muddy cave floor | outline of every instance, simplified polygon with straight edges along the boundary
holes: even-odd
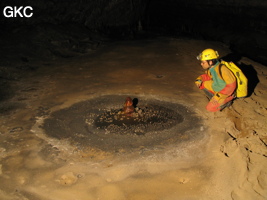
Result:
[[[104,200],[179,199],[267,199],[267,129],[266,125],[267,105],[267,68],[243,56],[239,62],[246,66],[252,66],[257,73],[258,82],[249,96],[243,99],[237,99],[231,107],[216,113],[209,113],[204,109],[208,99],[194,86],[194,80],[202,71],[194,56],[208,47],[217,49],[222,56],[230,53],[228,47],[220,43],[186,39],[158,38],[151,40],[129,41],[109,43],[91,52],[72,57],[42,61],[28,58],[26,62],[13,62],[11,57],[1,68],[3,73],[12,74],[12,78],[2,79],[1,88],[2,95],[0,111],[0,199],[12,200],[19,199],[51,200],[60,199],[68,200],[99,199]],[[162,127],[158,130],[142,129],[136,132],[141,134],[117,134],[104,129],[100,130],[91,125],[94,117],[108,110],[122,108],[126,96],[138,98],[140,107],[158,105],[176,113],[178,117],[173,126]],[[18,70],[8,72],[8,65]]]

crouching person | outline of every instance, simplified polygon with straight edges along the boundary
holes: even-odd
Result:
[[[213,112],[220,111],[226,107],[230,106],[235,97],[235,91],[237,86],[236,79],[234,75],[231,70],[226,67],[225,65],[221,64],[219,60],[219,56],[218,52],[212,49],[207,49],[200,53],[197,59],[201,61],[201,67],[205,70],[205,74],[200,75],[196,80],[195,83],[199,89],[203,90],[207,96],[210,100],[206,107],[207,111]]]

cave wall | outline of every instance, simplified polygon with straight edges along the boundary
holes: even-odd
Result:
[[[200,34],[208,28],[210,32],[213,29],[222,29],[236,31],[255,31],[267,34],[267,17],[266,13],[267,9],[267,1],[260,0],[256,1],[234,0],[230,1],[222,0],[205,1],[195,0],[168,0],[164,1],[160,0],[154,0],[150,5],[147,16],[148,16],[147,22],[148,28],[157,28],[161,27],[169,32],[181,33],[181,34],[185,33]]]
[[[144,21],[144,25],[145,29],[162,34],[166,34],[179,37],[183,36],[200,39],[220,41],[226,43],[233,51],[256,60],[267,65],[267,1],[263,0],[208,0],[204,1],[196,0],[155,0],[151,2]]]
[[[32,59],[34,58],[46,60],[57,57],[72,57],[81,53],[86,53],[95,49],[110,38],[115,39],[134,38],[138,29],[139,21],[145,10],[148,0],[74,0],[76,1],[68,0],[12,0],[0,0],[0,6],[1,12],[0,23],[1,27],[0,32],[0,44],[1,46],[0,53],[5,58],[0,60],[0,64],[4,62],[3,60],[14,59],[14,54],[19,61],[22,58]],[[33,9],[33,16],[29,18],[25,17],[13,17],[7,18],[3,16],[3,11],[6,6],[17,7],[24,6],[31,6]]]
[[[89,1],[83,0],[72,1],[68,0],[63,1],[49,0],[26,0],[22,1],[18,0],[0,0],[0,7],[2,12],[5,6],[32,6],[34,15],[30,18],[5,18],[1,14],[0,23],[4,28],[15,27],[22,25],[51,24],[57,25],[75,23],[86,27],[91,30],[100,32],[106,34],[120,30],[126,34],[130,34],[134,30],[138,30],[141,21],[142,27],[147,30],[158,31],[180,35],[186,35],[219,38],[220,34],[212,35],[216,30],[221,30],[235,32],[255,32],[263,34],[267,34],[267,1],[263,0],[208,0],[204,1],[196,0],[105,0],[93,0]]]
[[[150,34],[170,35],[176,37],[187,37],[208,40],[214,40],[223,42],[229,45],[232,50],[261,62],[267,64],[267,5],[267,0],[163,0],[92,0],[88,1],[84,0],[79,0],[73,1],[67,0],[63,1],[49,0],[44,1],[36,0],[0,0],[1,11],[6,6],[25,6],[29,5],[33,7],[33,17],[29,18],[5,18],[2,13],[0,20],[1,27],[0,32],[24,33],[30,30],[32,37],[40,36],[37,40],[42,40],[40,34],[35,32],[41,32],[43,33],[49,29],[48,34],[51,34],[51,29],[55,29],[59,33],[57,37],[61,37],[65,34],[73,32],[77,34],[86,35],[87,31],[106,36],[113,39],[136,38],[140,32],[145,31]],[[76,32],[71,30],[77,29],[78,25],[82,30]],[[69,36],[65,36],[62,40],[68,40]],[[1,38],[6,40],[2,33]],[[23,31],[18,29],[28,29]],[[50,41],[55,39],[45,39]]]
[[[26,0],[22,1],[16,0],[1,0],[0,7],[2,12],[5,6],[25,6],[31,6],[33,9],[33,15],[31,18],[19,17],[7,18],[3,17],[3,11],[0,20],[0,24],[6,28],[12,28],[20,26],[28,26],[44,24],[64,25],[69,24],[78,24],[84,26],[90,30],[100,32],[103,34],[112,34],[112,31],[128,34],[131,34],[131,31],[137,30],[139,21],[146,7],[148,0],[90,0],[92,1],[80,0],[73,1],[69,0],[62,1],[50,0],[43,1],[33,0]]]

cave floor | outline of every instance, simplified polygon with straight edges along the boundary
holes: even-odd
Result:
[[[20,62],[5,61],[17,69],[22,69],[23,73],[18,75],[11,70],[13,78],[2,79],[1,93],[10,98],[1,98],[0,147],[0,199],[47,200],[57,199],[72,200],[121,200],[125,199],[129,200],[220,199],[267,199],[267,167],[266,156],[267,130],[265,122],[267,113],[266,86],[267,68],[246,58],[242,58],[241,62],[253,66],[257,72],[259,81],[252,94],[248,98],[236,100],[231,107],[216,113],[209,113],[204,109],[208,99],[194,85],[195,78],[204,72],[195,58],[204,48],[213,48],[219,51],[222,56],[230,53],[229,49],[221,43],[196,40],[161,37],[149,40],[112,42],[104,45],[95,50],[72,57],[52,59],[43,61],[24,59]],[[44,129],[44,123],[46,119],[60,120],[64,118],[82,120],[79,115],[91,114],[80,108],[75,110],[80,103],[104,97],[108,98],[121,96],[121,107],[127,96],[139,99],[140,104],[147,99],[172,105],[174,110],[179,111],[176,105],[183,105],[184,110],[188,126],[184,131],[180,141],[175,137],[169,137],[162,143],[151,136],[132,134],[118,149],[115,141],[120,136],[104,138],[111,133],[105,132],[99,147],[90,141],[82,142],[84,135],[79,135],[79,131],[72,134],[84,145],[78,145],[59,131],[52,135],[46,134],[45,130],[54,129],[48,125]],[[109,101],[100,102],[101,108],[110,108]],[[176,128],[167,130],[173,135],[180,130]],[[64,131],[70,129],[71,123],[67,122]],[[74,130],[78,130],[82,123],[76,123]],[[156,134],[167,134],[163,129]],[[134,145],[141,137],[142,141]],[[71,113],[67,109],[74,109]],[[86,109],[91,110],[88,104]],[[61,112],[53,118],[54,114]],[[9,73],[8,68],[4,73]],[[113,140],[114,146],[110,145]]]

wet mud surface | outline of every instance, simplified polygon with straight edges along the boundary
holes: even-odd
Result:
[[[9,72],[1,80],[0,93],[2,94],[0,108],[0,199],[9,200],[108,200],[166,200],[181,199],[200,200],[215,199],[236,200],[253,199],[262,200],[267,198],[266,125],[266,87],[267,68],[246,58],[241,59],[244,67],[254,67],[259,82],[251,89],[251,96],[244,99],[237,99],[232,106],[218,113],[208,113],[205,109],[208,100],[194,85],[195,78],[203,72],[195,59],[195,55],[208,46],[219,50],[223,56],[230,52],[226,47],[217,43],[184,39],[162,38],[154,41],[130,41],[107,45],[104,49],[78,57],[71,57],[34,63],[28,58],[30,67],[24,71],[21,63],[1,64],[1,72]],[[129,119],[121,113],[125,99],[128,95],[138,100],[135,116]]]
[[[117,151],[121,149],[130,150],[142,146],[146,146],[146,148],[153,147],[157,145],[166,145],[191,140],[195,140],[203,138],[204,130],[201,120],[195,113],[185,106],[168,102],[152,99],[147,99],[144,97],[136,97],[139,102],[135,109],[135,112],[130,116],[123,114],[122,107],[125,96],[119,95],[110,95],[108,96],[103,96],[75,104],[67,108],[52,113],[48,118],[44,120],[43,128],[46,135],[60,140],[63,139],[67,140],[73,145],[79,148],[92,147],[107,151]]]

